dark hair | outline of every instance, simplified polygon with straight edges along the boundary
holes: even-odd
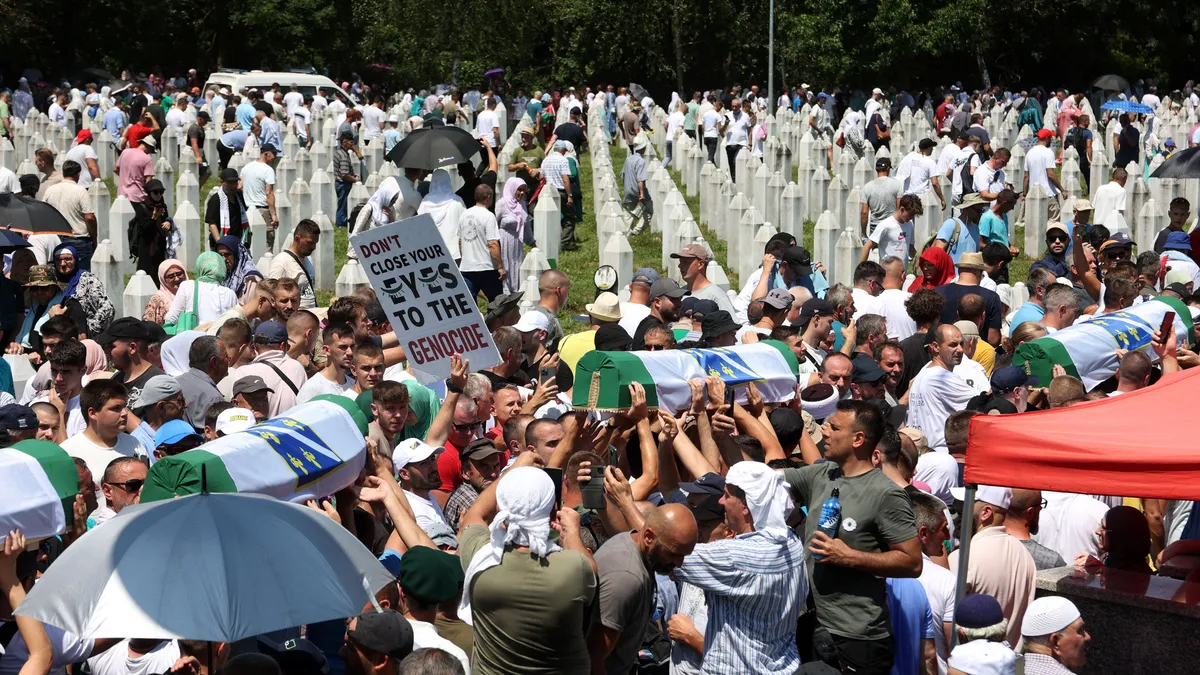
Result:
[[[358,358],[360,355],[366,358],[383,358],[383,349],[379,346],[372,342],[364,341],[356,344],[354,348],[352,360],[353,363],[358,363]]]
[[[903,347],[900,342],[894,339],[888,339],[876,345],[873,354],[874,359],[878,362],[882,360],[882,356],[885,349],[892,349],[901,352],[903,355]]]
[[[874,280],[882,285],[882,283],[886,275],[884,268],[877,262],[871,260],[867,260],[859,263],[854,271],[853,278],[853,283],[856,284]]]
[[[111,460],[107,465],[102,476],[102,482],[109,483],[116,478],[116,474],[123,465],[131,463],[142,464],[142,460],[136,457],[130,456],[121,456]]]
[[[1138,289],[1136,283],[1131,280],[1120,278],[1113,278],[1109,277],[1106,281],[1103,299],[1106,307],[1128,307],[1133,301],[1137,294]]]
[[[914,194],[906,194],[899,199],[898,206],[904,209],[914,215],[923,215],[923,205],[921,202],[920,197]]]
[[[744,457],[751,461],[759,462],[761,463],[765,461],[765,451],[761,442],[756,438],[748,434],[741,434],[733,437],[734,442],[738,447]]]
[[[61,314],[61,315],[50,318],[42,326],[39,332],[43,339],[47,337],[56,338],[60,340],[77,339],[81,331],[74,320],[67,314]]]
[[[1018,200],[1019,197],[1015,191],[1009,188],[1005,188],[999,192],[997,196],[997,201],[1006,204],[1015,204]],[[1006,246],[1004,250],[1008,250]]]
[[[474,189],[474,198],[476,203],[484,202],[492,197],[494,193],[493,189],[489,186],[485,184],[481,184]]]
[[[221,352],[221,344],[216,336],[205,335],[195,339],[189,349],[188,356],[189,367],[194,369],[203,371],[207,368],[211,360],[220,356]]]
[[[922,289],[915,292],[904,302],[908,314],[918,325],[931,323],[938,320],[945,306],[945,297],[933,289]]]
[[[80,397],[80,408],[86,420],[91,410],[99,410],[110,401],[114,399],[128,399],[128,391],[124,385],[112,379],[97,379],[88,383],[82,390]]]
[[[801,334],[798,327],[794,325],[775,326],[767,339],[784,342]]]
[[[526,446],[534,445],[539,435],[539,429],[545,426],[560,426],[559,421],[543,418],[532,420],[526,428],[524,442]]]
[[[86,364],[86,347],[74,336],[66,338],[52,350],[48,360],[52,366],[85,368]]]
[[[946,446],[952,450],[965,449],[967,444],[970,418],[981,413],[964,409],[951,414],[945,422],[944,435]]]
[[[1101,245],[1110,237],[1110,233],[1106,226],[1099,224],[1094,224],[1088,232],[1086,236],[1086,241],[1094,247],[1098,251]]]
[[[214,427],[220,414],[226,410],[236,406],[231,402],[222,400],[218,400],[211,404],[205,412],[204,423],[206,427]]]
[[[322,333],[322,340],[323,344],[331,344],[335,339],[335,337],[354,337],[354,330],[349,324],[343,323],[335,323],[331,322],[327,323]]]
[[[984,262],[990,265],[1008,264],[1013,257],[1008,247],[999,243],[993,242],[984,246],[981,252]]]
[[[391,404],[402,405],[407,405],[410,401],[410,396],[407,386],[399,382],[391,380],[382,380],[373,388],[373,402],[383,405]]]
[[[1170,201],[1168,210],[1178,207],[1182,209],[1190,211],[1190,204],[1189,200],[1183,197],[1176,197]]]
[[[975,322],[986,313],[986,304],[983,298],[977,294],[969,294],[963,296],[959,301],[957,308],[958,319]]]
[[[873,451],[884,434],[884,422],[882,414],[879,408],[869,402],[853,400],[841,400],[837,406],[837,412],[847,412],[853,414],[855,418],[852,427],[852,431],[864,433],[864,448]]]
[[[320,228],[313,220],[305,218],[299,221],[296,225],[293,234],[294,237],[307,236],[319,237],[320,233]]]
[[[365,310],[366,302],[354,295],[335,298],[331,304],[327,314],[327,321],[330,323],[343,323],[353,325],[357,320],[359,311]]]
[[[61,175],[65,178],[74,178],[80,175],[81,171],[81,168],[79,164],[73,160],[66,160],[61,169]]]

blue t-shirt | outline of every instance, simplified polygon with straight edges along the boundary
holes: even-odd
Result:
[[[400,133],[397,129],[389,128],[383,132],[385,143],[385,156],[401,139]]]
[[[934,639],[934,631],[931,609],[923,586],[917,579],[907,578],[887,578],[887,605],[890,616],[894,648],[894,660],[890,675],[918,675],[924,672],[923,661],[922,639]]]
[[[542,110],[542,104],[540,100],[532,99],[526,104],[526,109],[530,119],[536,121],[538,116]]]
[[[989,209],[983,215],[978,226],[979,230],[980,241],[984,243],[998,243],[1008,246],[1008,226],[1005,218],[997,215],[995,212]]]
[[[118,108],[113,107],[103,116],[103,124],[115,141],[120,138],[122,129],[123,129],[125,120],[124,113]]]
[[[236,151],[241,151],[244,147],[248,135],[247,131],[239,129],[234,129],[222,135],[220,141],[223,145]]]
[[[251,130],[256,117],[256,111],[255,106],[244,100],[235,109],[236,119],[241,128],[246,131]]]
[[[1009,335],[1011,336],[1013,330],[1022,323],[1029,321],[1038,322],[1044,317],[1045,311],[1043,307],[1031,302],[1027,301],[1020,307],[1014,315],[1010,324]]]
[[[959,219],[957,223],[961,223],[960,232],[957,240],[947,251],[957,265],[963,253],[976,252],[980,250],[979,240],[980,236],[979,224],[969,224]],[[952,240],[956,223],[956,219],[952,218],[945,221],[937,232],[936,238],[945,241],[949,244]]]

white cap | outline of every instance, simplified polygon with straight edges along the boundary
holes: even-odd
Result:
[[[542,313],[538,311],[528,311],[520,316],[520,320],[513,326],[516,330],[523,333],[538,330],[550,331],[549,319]]]
[[[976,494],[976,501],[983,502],[994,506],[998,508],[1007,510],[1011,500],[1012,492],[1010,488],[983,485],[979,485]],[[965,487],[951,487],[950,491],[955,500],[965,502]]]
[[[227,409],[220,413],[216,421],[215,429],[218,434],[227,435],[243,431],[255,426],[256,422],[253,412],[247,409],[239,407],[235,407]]]
[[[948,666],[967,675],[1011,675],[1015,674],[1016,655],[1013,650],[1000,643],[992,642],[985,640],[975,640],[955,647],[951,653],[948,662]]]
[[[444,447],[434,447],[416,438],[404,440],[394,448],[392,457],[394,465],[397,470],[411,464],[419,463],[444,450]]]
[[[876,94],[883,95],[884,92],[879,88],[875,88],[872,90],[872,94]]]
[[[225,96],[230,95],[230,91],[228,87],[222,87],[218,90],[220,94]]]
[[[389,123],[398,123],[399,119],[398,115],[392,115],[388,116],[387,121]]]
[[[1073,602],[1062,596],[1044,596],[1031,602],[1025,612],[1021,627],[1021,636],[1032,637],[1046,636],[1063,630],[1075,621],[1080,618],[1081,614]]]
[[[810,87],[810,85],[806,83],[803,83],[799,86],[803,89],[809,89]]]

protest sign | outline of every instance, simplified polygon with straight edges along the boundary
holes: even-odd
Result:
[[[501,361],[483,317],[431,216],[425,214],[353,235],[350,240],[407,355],[408,363],[418,380],[425,384],[448,378],[451,370],[450,357],[456,352],[470,362],[471,371],[477,371],[497,366]]]

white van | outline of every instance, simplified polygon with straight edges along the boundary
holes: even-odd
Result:
[[[211,87],[228,87],[231,93],[242,93],[249,89],[269,90],[273,84],[277,84],[285,95],[294,83],[299,92],[308,96],[315,96],[318,87],[326,91],[326,98],[332,102],[334,92],[340,92],[349,105],[352,100],[348,92],[344,90],[327,77],[318,74],[297,72],[278,72],[254,70],[246,71],[225,69],[211,73],[205,85],[205,90]]]

